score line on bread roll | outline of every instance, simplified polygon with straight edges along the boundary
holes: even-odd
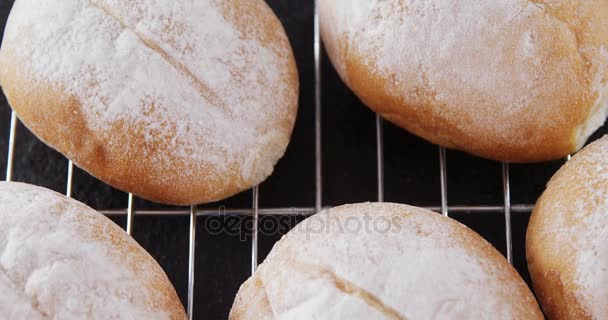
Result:
[[[554,175],[534,209],[527,231],[526,247],[528,264],[535,291],[549,319],[608,319],[608,137],[606,136],[592,143],[577,154]]]
[[[604,0],[573,1],[467,0],[439,0],[417,1],[395,0],[378,1],[360,0],[319,0],[319,7],[322,38],[334,67],[343,80],[364,103],[388,120],[429,141],[491,159],[515,162],[533,162],[560,158],[582,147],[589,136],[605,122],[608,109],[608,2]]]
[[[278,242],[253,276],[242,285],[233,304],[229,320],[257,319],[506,319],[544,319],[534,296],[515,270],[500,253],[473,231],[454,220],[424,209],[404,205],[384,203],[367,203],[341,206],[320,212],[299,224]]]
[[[186,318],[183,307],[171,283],[161,268],[152,257],[129,236],[109,219],[84,204],[47,189],[21,183],[0,182],[0,316],[4,319],[160,319],[182,320]]]
[[[11,106],[26,126],[41,139],[96,177],[116,187],[153,201],[183,205],[220,200],[258,184],[270,175],[276,162],[282,157],[289,142],[296,117],[299,83],[294,57],[288,39],[280,22],[263,0],[198,0],[123,1],[115,0],[16,0],[8,20],[0,53],[0,82]]]

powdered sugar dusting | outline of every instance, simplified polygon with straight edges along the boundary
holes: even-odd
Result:
[[[0,182],[0,302],[0,314],[9,319],[174,319],[179,315],[170,313],[175,310],[163,310],[165,299],[178,297],[164,297],[161,287],[152,289],[162,271],[145,252],[121,230],[105,217],[82,204],[45,189],[18,183]],[[129,254],[123,252],[133,246],[138,247]],[[141,260],[143,252],[149,260]],[[115,247],[122,244],[127,247]],[[115,242],[114,247],[109,239]]]
[[[250,281],[262,281],[274,319],[288,318],[307,319],[474,319],[486,318],[490,313],[494,319],[526,318],[539,313],[530,293],[511,298],[515,292],[520,292],[524,281],[509,277],[509,267],[507,261],[492,261],[487,252],[481,253],[479,245],[490,247],[482,239],[462,239],[463,226],[426,210],[395,204],[356,204],[329,209],[305,220],[278,242]],[[239,298],[245,299],[255,294],[251,292],[239,292],[233,311],[239,308]],[[381,301],[382,307],[374,302],[376,298]]]
[[[291,127],[286,128],[284,123],[293,123],[298,90],[287,83],[291,70],[292,57],[289,45],[269,44],[240,33],[231,21],[227,21],[218,1],[157,0],[153,1],[81,0],[53,1],[18,0],[15,4],[8,23],[4,41],[19,49],[19,53],[34,76],[59,85],[78,98],[88,127],[104,136],[110,148],[126,148],[125,157],[136,157],[152,161],[158,172],[167,172],[176,162],[195,163],[191,168],[174,174],[189,176],[203,168],[213,168],[211,180],[225,179],[232,167],[239,168],[244,187],[257,183],[270,174],[275,163],[282,155],[289,140]],[[125,137],[115,138],[122,125],[136,127],[151,148],[131,148],[123,146]]]

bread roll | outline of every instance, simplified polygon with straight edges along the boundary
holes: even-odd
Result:
[[[276,162],[281,158],[289,141],[297,112],[298,76],[291,48],[280,22],[263,0],[155,0],[16,0],[8,20],[0,53],[0,81],[9,102],[20,118],[39,138],[71,159],[80,167],[109,184],[147,199],[170,204],[190,204],[219,200],[254,186],[270,175]]]
[[[121,229],[104,216],[83,204],[46,189],[25,184],[0,182],[0,313],[3,319],[185,319],[184,309],[165,273],[152,257]]]
[[[46,189],[25,184],[0,182],[0,316],[6,319],[186,319],[184,309],[165,273],[152,257],[121,229],[104,216],[83,204]]]
[[[608,137],[604,137],[586,147],[561,168],[549,182],[547,188],[537,203],[528,226],[526,246],[528,263],[535,290],[543,308],[549,319],[608,319],[608,149]]]
[[[234,320],[253,319],[492,319],[544,319],[530,290],[501,254],[474,232],[459,223],[427,210],[398,204],[367,204],[343,206],[324,211],[302,222],[279,241],[254,275],[241,286],[228,319]]]
[[[394,0],[379,1],[359,0],[320,0],[320,19],[322,36],[329,55],[339,75],[361,100],[388,120],[434,143],[468,152],[486,158],[516,162],[531,162],[560,158],[582,147],[588,136],[603,124],[608,111],[608,0],[576,0],[535,1],[505,0],[482,1],[476,0],[440,0],[418,1]]]

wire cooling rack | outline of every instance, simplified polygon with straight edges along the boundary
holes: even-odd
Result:
[[[260,208],[258,200],[260,192],[257,186],[252,189],[252,203],[250,208],[226,209],[221,214],[251,216],[253,221],[251,255],[251,273],[255,272],[258,262],[258,237],[260,216],[271,215],[311,215],[323,208],[322,189],[323,182],[322,165],[322,98],[322,74],[321,70],[322,56],[322,46],[320,36],[318,7],[315,1],[314,24],[315,112],[315,207],[265,208]],[[439,192],[441,201],[439,205],[426,208],[448,216],[452,213],[461,212],[479,213],[484,212],[504,213],[505,226],[504,235],[506,242],[506,257],[511,264],[513,257],[511,221],[511,213],[530,213],[533,208],[533,204],[511,204],[511,197],[509,164],[502,162],[502,179],[503,205],[495,206],[449,206],[448,201],[448,188],[446,150],[442,147],[438,147],[440,188]],[[177,215],[190,217],[189,234],[188,279],[188,289],[187,310],[189,319],[193,319],[195,272],[195,250],[197,217],[218,215],[218,211],[202,209],[192,205],[188,210],[181,209],[169,210],[137,210],[134,205],[133,195],[129,194],[125,209],[119,210],[106,210],[101,213],[108,215],[126,215],[127,220],[126,231],[131,234],[134,224],[134,215]],[[376,145],[377,201],[384,201],[384,161],[383,120],[376,114]],[[6,181],[11,181],[14,173],[13,167],[16,131],[18,120],[15,113],[11,113],[6,176]],[[69,160],[67,173],[65,194],[70,198],[73,191],[73,182],[74,164]]]

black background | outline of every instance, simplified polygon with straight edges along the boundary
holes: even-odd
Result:
[[[375,116],[342,83],[324,54],[322,96],[323,206],[376,200],[376,171]],[[299,114],[291,143],[285,156],[278,164],[274,174],[260,186],[260,208],[290,207],[313,207],[315,202],[314,101],[314,67],[313,26],[314,4],[312,0],[268,0],[270,5],[283,22],[296,55],[300,76],[301,93]],[[226,319],[233,299],[241,283],[250,275],[251,239],[234,234],[217,234],[209,232],[205,227],[220,221],[219,217],[200,217],[198,221],[196,251],[195,318]],[[438,148],[390,124],[384,123],[385,158],[385,201],[424,206],[440,206],[440,185]],[[133,230],[135,239],[155,257],[167,273],[185,306],[187,299],[188,243],[189,221],[187,216],[142,216],[136,216]],[[455,151],[447,151],[448,201],[451,205],[503,205],[502,173],[500,163],[481,159]],[[66,187],[67,160],[35,138],[27,129],[19,125],[17,131],[14,172],[14,180],[41,185],[63,193]],[[533,204],[542,192],[547,181],[564,161],[538,164],[511,165],[511,196],[513,204]],[[127,204],[127,195],[98,181],[77,168],[74,175],[74,197],[97,209],[125,209]],[[494,212],[450,213],[450,215],[478,232],[504,254],[506,250],[504,214]],[[524,236],[530,213],[512,213],[514,265],[529,284],[525,258]],[[10,109],[4,96],[0,94],[0,178],[4,177],[7,157]],[[252,199],[250,190],[220,203],[204,205],[203,208],[250,208]],[[281,231],[260,237],[260,262],[280,237]],[[13,0],[0,0],[0,27],[3,31]],[[166,208],[137,198],[135,204],[136,210]],[[284,217],[281,224],[292,225],[303,217]],[[112,216],[113,220],[124,228],[126,223],[125,216]],[[605,126],[593,136],[592,141],[608,131]]]

